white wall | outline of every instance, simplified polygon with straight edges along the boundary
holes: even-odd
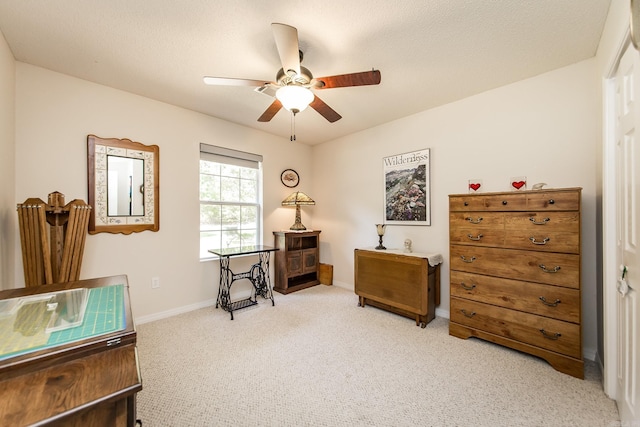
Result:
[[[66,196],[66,202],[76,199],[87,200],[87,134],[95,134],[101,137],[127,138],[146,144],[158,144],[160,151],[160,231],[124,235],[100,234],[87,236],[81,279],[119,274],[128,274],[134,313],[137,318],[147,318],[209,302],[217,295],[218,262],[200,262],[198,258],[199,244],[198,164],[200,143],[223,146],[264,155],[264,244],[273,244],[272,231],[287,228],[293,221],[294,212],[279,203],[292,191],[281,184],[280,175],[285,168],[295,168],[304,181],[311,176],[310,147],[187,110],[18,62],[16,66],[16,188],[13,215],[16,203],[33,196],[46,200],[49,193],[59,191]],[[22,286],[24,282],[21,259],[16,259],[17,285]],[[160,277],[160,289],[151,289],[151,277]],[[250,263],[248,259],[238,265],[239,271]],[[19,236],[15,244],[15,253],[20,253]]]
[[[405,238],[412,239],[415,252],[438,252],[445,256],[441,280],[443,298],[437,314],[448,317],[449,303],[448,194],[467,193],[467,179],[481,178],[487,191],[507,191],[509,177],[526,176],[529,184],[544,182],[550,187],[583,187],[582,215],[583,339],[586,356],[593,359],[596,347],[596,255],[595,250],[596,194],[596,149],[600,136],[600,122],[595,60],[591,59],[529,79],[314,147],[313,152],[314,183],[312,193],[316,201],[313,214],[313,228],[322,230],[321,261],[334,265],[334,284],[353,290],[353,248],[375,246],[377,239],[374,224],[383,221],[382,157],[424,148],[431,148],[431,226],[388,226],[384,241],[388,248],[400,248]]]
[[[14,231],[17,226],[17,220],[15,198],[15,170],[14,163],[15,151],[14,147],[15,131],[15,115],[14,111],[15,97],[15,61],[3,35],[0,32],[0,178],[0,289],[10,288],[15,280],[15,262],[16,252],[14,251],[15,239]],[[19,250],[16,256],[21,256]]]

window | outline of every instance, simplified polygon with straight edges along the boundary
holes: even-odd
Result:
[[[244,245],[257,245],[261,243],[262,205],[262,173],[261,168],[262,156],[205,144],[200,144],[200,258],[208,258],[213,255],[207,250],[237,247]]]

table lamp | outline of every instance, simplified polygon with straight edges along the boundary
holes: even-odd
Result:
[[[315,201],[303,192],[298,191],[293,193],[281,202],[283,206],[296,206],[296,211],[295,222],[289,229],[298,231],[302,230],[306,230],[306,228],[301,222],[300,205],[315,205]]]
[[[377,232],[377,233],[379,237],[379,245],[374,249],[381,250],[385,250],[386,248],[383,244],[383,238],[385,231],[386,225],[384,224],[376,224]]]

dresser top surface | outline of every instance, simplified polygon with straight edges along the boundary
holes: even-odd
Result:
[[[517,190],[497,192],[486,192],[470,193],[450,194],[449,197],[459,197],[476,196],[480,197],[482,196],[505,195],[532,194],[550,193],[565,192],[580,192],[582,189],[582,187],[574,187],[570,188],[544,188],[537,190]]]

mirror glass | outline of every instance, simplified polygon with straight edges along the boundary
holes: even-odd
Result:
[[[144,176],[143,167],[144,161],[141,159],[133,159],[124,157],[107,155],[107,216],[144,216],[144,202],[143,198],[144,190]]]
[[[90,234],[103,232],[128,234],[146,230],[159,231],[159,148],[155,145],[146,145],[126,139],[105,138],[89,135],[87,140],[88,144],[88,163],[89,203],[92,207],[89,229]]]

